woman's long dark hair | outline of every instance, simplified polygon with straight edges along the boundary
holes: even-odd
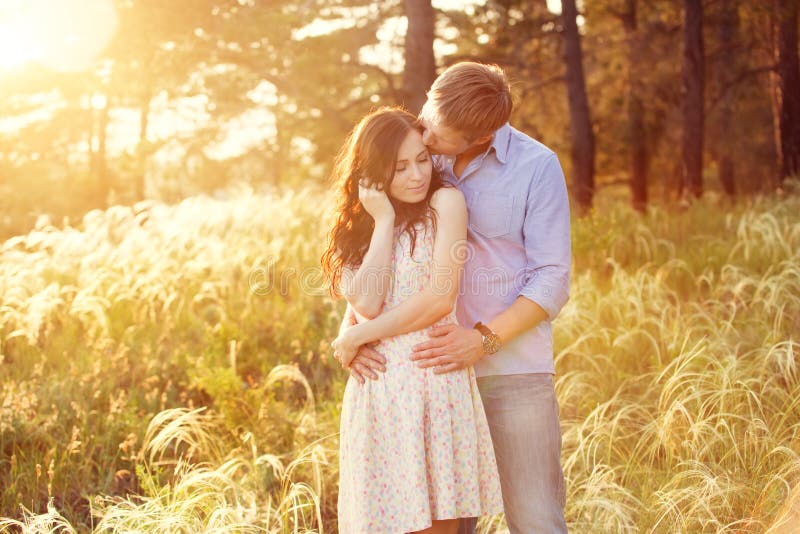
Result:
[[[358,197],[359,179],[364,178],[368,185],[377,187],[387,192],[394,177],[398,151],[400,146],[410,131],[422,131],[416,118],[404,109],[397,107],[382,107],[366,115],[349,134],[336,159],[332,180],[339,192],[336,221],[329,233],[327,247],[321,259],[322,267],[330,286],[330,293],[337,297],[343,266],[356,267],[361,264],[368,248],[374,226],[374,220],[364,209]],[[435,232],[435,217],[430,202],[433,193],[445,185],[438,172],[433,165],[431,181],[425,200],[418,203],[406,203],[389,196],[396,215],[395,224],[400,226],[410,235],[413,253],[417,232],[415,225],[420,222],[430,221]]]

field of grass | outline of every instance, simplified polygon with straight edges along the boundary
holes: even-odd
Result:
[[[76,228],[56,229],[43,220],[36,230],[0,245],[0,517],[0,531],[275,532],[335,532],[338,413],[346,376],[327,355],[344,307],[326,296],[318,264],[331,203],[326,192],[310,188],[290,193],[260,196],[244,189],[223,200],[197,196],[172,207],[151,202],[89,213]],[[571,299],[555,323],[556,363],[568,497],[566,513],[571,533],[791,532],[800,510],[800,197],[790,196],[724,205],[709,199],[680,212],[655,208],[644,218],[613,202],[573,225],[574,264]],[[502,516],[481,521],[482,532],[502,531]]]

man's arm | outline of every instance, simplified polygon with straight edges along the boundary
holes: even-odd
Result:
[[[537,303],[525,297],[518,297],[509,307],[486,324],[491,330],[499,336],[502,344],[506,344],[509,341],[517,337],[521,334],[533,328],[548,317],[547,312]]]
[[[544,164],[538,179],[534,180],[528,193],[523,231],[523,237],[527,263],[526,273],[527,279],[519,295],[537,304],[547,314],[546,319],[554,320],[569,298],[571,259],[570,217],[569,200],[563,171],[556,155],[552,154]],[[506,325],[497,325],[500,329]]]
[[[523,229],[523,238],[526,255],[526,280],[518,298],[507,309],[490,320],[486,325],[500,337],[502,344],[507,343],[545,320],[553,321],[568,300],[571,258],[569,201],[565,178],[557,157],[553,153],[544,164],[539,176],[533,180],[528,194]]]

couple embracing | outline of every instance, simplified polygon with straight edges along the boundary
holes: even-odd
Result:
[[[337,159],[334,175],[340,197],[322,265],[333,292],[346,298],[347,308],[338,338],[332,342],[335,357],[350,374],[342,402],[340,443],[339,530],[342,534],[473,533],[478,516],[503,512],[511,534],[566,533],[564,517],[565,487],[560,460],[561,436],[555,391],[551,323],[568,299],[570,267],[570,222],[566,182],[556,154],[508,124],[513,105],[509,84],[500,67],[464,61],[449,67],[435,80],[419,118],[399,108],[381,108],[364,117],[350,134]]]

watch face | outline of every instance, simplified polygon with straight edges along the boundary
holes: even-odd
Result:
[[[483,337],[483,349],[485,354],[493,354],[499,351],[500,347],[499,338],[496,334],[492,333]]]

